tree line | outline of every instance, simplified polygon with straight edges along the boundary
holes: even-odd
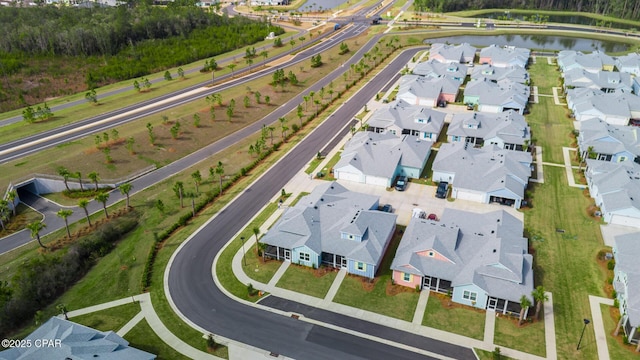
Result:
[[[640,15],[640,0],[530,0],[525,2],[520,0],[476,0],[472,1],[462,0],[415,0],[414,5],[417,10],[422,11],[448,12],[475,9],[502,9],[506,8],[540,10],[558,10],[582,12],[588,12],[620,18],[625,19],[637,19]]]

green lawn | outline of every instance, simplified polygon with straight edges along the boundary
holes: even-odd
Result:
[[[405,228],[404,226],[397,226],[396,231],[389,245],[386,253],[381,263],[379,272],[377,274],[375,284],[371,284],[366,278],[354,275],[347,275],[337,293],[333,301],[339,303],[407,321],[412,321],[416,308],[419,297],[419,293],[412,289],[398,285],[391,284],[391,278],[392,272],[390,267]]]
[[[620,329],[619,335],[616,337],[613,336],[619,318],[614,319],[612,316],[612,310],[613,308],[607,305],[601,304],[600,306],[601,314],[603,318],[605,332],[607,335],[607,341],[609,353],[611,359],[634,359],[638,357],[635,351],[635,345],[623,345],[624,330]],[[619,317],[619,312],[616,309],[615,313]]]
[[[317,269],[309,268],[309,267],[291,264],[280,279],[277,284],[278,287],[294,291],[319,298],[324,298],[334,281],[337,275],[337,271],[327,271],[327,269],[323,267]]]
[[[537,355],[544,357],[546,352],[544,326],[544,321],[522,324],[524,325],[518,328],[517,319],[501,316],[496,319],[494,339],[495,346],[501,346]]]
[[[533,79],[532,86],[537,86],[539,95],[553,95],[552,88],[554,87],[558,87],[560,82],[561,74],[559,71],[557,66],[548,64],[546,57],[537,57],[536,63],[530,63],[529,68],[530,77]],[[562,95],[562,91],[560,91],[560,95]]]
[[[496,359],[492,356],[494,356],[493,352],[487,351],[480,349],[474,348],[474,350],[479,360],[492,360]],[[503,355],[501,355],[500,360],[517,360],[510,357]]]
[[[247,252],[244,260],[246,265],[242,266],[246,275],[255,280],[262,283],[267,284],[271,279],[282,264],[282,262],[271,259],[266,259],[266,263],[262,261],[262,257],[258,257],[256,247],[254,244]]]
[[[340,159],[342,152],[338,151],[325,165],[320,171],[324,173],[324,177],[322,179],[331,181],[336,180],[330,172]]]
[[[531,129],[533,144],[542,147],[543,161],[563,164],[564,161],[562,151],[562,147],[569,147],[573,140],[572,136],[573,126],[571,119],[567,118],[568,111],[566,107],[554,104],[553,98],[545,97],[540,97],[540,103],[531,105],[531,114],[526,117]]]
[[[422,325],[480,340],[484,339],[485,318],[486,313],[483,311],[451,302],[449,297],[439,294],[431,293],[428,300]]]
[[[104,310],[70,318],[71,321],[82,324],[101,331],[117,331],[123,327],[127,323],[138,313],[141,311],[139,303],[131,303]]]
[[[10,211],[11,216],[9,220],[4,222],[5,229],[0,229],[0,238],[7,236],[13,233],[21,230],[25,228],[26,224],[43,219],[42,215],[31,208],[27,206],[22,203],[19,203],[16,208],[16,216],[13,216]]]

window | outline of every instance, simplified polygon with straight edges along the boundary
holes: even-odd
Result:
[[[429,257],[434,257],[434,252],[433,251],[429,251],[428,254]]]
[[[472,301],[476,301],[477,297],[477,293],[466,290],[463,293],[463,299]]]
[[[411,274],[407,273],[404,273],[403,279],[406,283],[407,282],[411,281]]]
[[[460,137],[458,136],[452,136],[452,141],[456,142],[459,141],[460,141]]]
[[[362,271],[364,271],[366,267],[365,263],[361,262],[356,262],[356,269]]]
[[[306,262],[310,261],[310,255],[307,253],[299,253],[299,260],[302,261],[308,261]]]

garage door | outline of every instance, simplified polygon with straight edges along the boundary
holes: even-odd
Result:
[[[640,228],[640,219],[632,217],[613,214],[611,220],[611,224],[614,224]]]
[[[336,171],[336,175],[337,179],[350,181],[363,183],[361,182],[363,182],[361,178],[360,174],[351,173],[342,171]]]
[[[462,190],[458,190],[456,195],[454,196],[458,199],[467,200],[477,202],[483,202],[484,195],[481,193],[474,192]]]
[[[366,176],[365,181],[366,184],[369,184],[378,186],[387,187],[389,182],[387,178],[378,177],[372,176]]]

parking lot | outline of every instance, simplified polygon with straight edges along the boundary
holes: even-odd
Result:
[[[393,213],[398,215],[397,223],[400,225],[408,225],[414,208],[420,208],[428,214],[434,213],[439,220],[445,208],[451,208],[479,213],[483,213],[500,210],[505,210],[520,220],[523,221],[523,214],[511,207],[495,204],[484,204],[458,199],[451,201],[444,199],[439,199],[435,197],[436,186],[430,186],[414,183],[410,183],[405,191],[401,192],[394,189],[388,189],[378,186],[338,180],[339,183],[348,189],[353,191],[380,196],[380,205],[391,204],[393,208]]]

